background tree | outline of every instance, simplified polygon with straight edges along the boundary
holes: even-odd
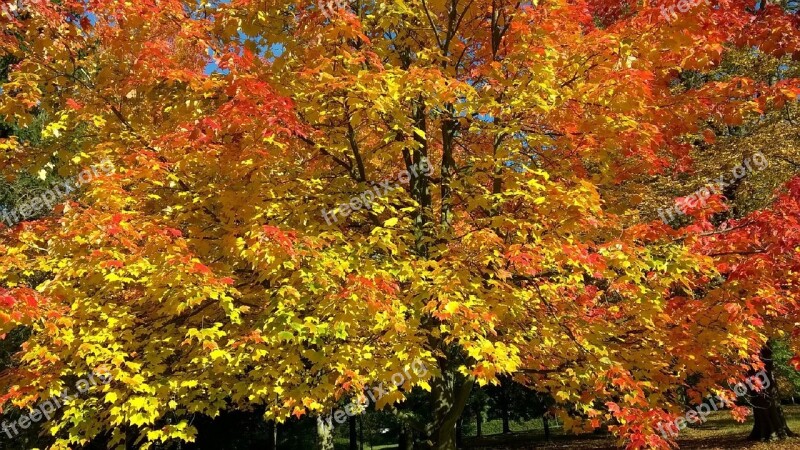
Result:
[[[552,405],[547,398],[527,387],[515,382],[509,377],[501,377],[499,386],[486,386],[490,408],[488,417],[495,418],[500,418],[502,422],[502,433],[511,433],[510,425],[511,421],[521,422],[541,417],[547,412],[549,406]]]
[[[800,397],[800,371],[796,370],[790,362],[794,356],[785,342],[775,341],[773,348],[773,352],[775,356],[776,372],[775,376],[780,390],[780,398],[795,405]]]

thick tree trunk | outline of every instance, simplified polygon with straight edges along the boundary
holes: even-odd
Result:
[[[317,450],[334,450],[333,440],[332,427],[323,417],[317,416]]]
[[[482,411],[478,410],[476,414],[476,423],[477,437],[482,437],[482,426],[483,420],[482,415]]]
[[[754,425],[748,440],[767,441],[782,439],[795,434],[789,429],[781,407],[778,387],[774,375],[774,363],[771,344],[767,343],[761,352],[761,358],[765,365],[765,371],[770,385],[761,392],[752,394],[751,402],[753,406]]]
[[[431,450],[456,450],[457,448],[455,424],[449,425],[447,426],[442,426],[437,429],[432,437],[432,444]]]
[[[457,450],[457,442],[456,424],[465,407],[474,382],[472,378],[459,380],[455,372],[444,369],[442,373],[442,378],[435,379],[431,385],[432,389],[432,408],[434,417],[433,422],[429,427],[429,440],[431,444],[431,450]]]

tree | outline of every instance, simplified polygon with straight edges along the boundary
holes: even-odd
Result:
[[[547,397],[543,397],[538,393],[521,384],[515,382],[509,377],[500,377],[501,384],[497,386],[488,386],[486,390],[488,394],[493,415],[502,419],[502,433],[510,433],[510,420],[523,421],[544,416],[552,402]]]
[[[702,5],[667,21],[656,6],[486,0],[355,2],[343,9],[322,11],[309,2],[64,1],[23,6],[4,0],[0,48],[17,59],[0,100],[0,115],[22,127],[32,124],[34,108],[51,118],[42,132],[50,144],[36,148],[12,137],[0,141],[5,167],[37,173],[56,157],[61,177],[79,177],[101,161],[111,161],[114,173],[94,176],[48,216],[20,224],[4,233],[0,247],[0,320],[5,330],[28,324],[33,330],[1,400],[29,408],[61,391],[69,380],[99,371],[113,378],[62,407],[51,428],[57,449],[108,439],[109,446],[195,440],[192,416],[264,408],[267,421],[312,414],[324,436],[331,436],[326,414],[344,397],[381,407],[401,402],[412,389],[428,392],[431,420],[406,423],[433,449],[455,449],[456,425],[474,385],[497,384],[499,376],[512,374],[571,408],[564,422],[574,430],[599,428],[605,423],[632,448],[669,446],[653,425],[681,408],[672,393],[692,374],[704,377],[689,393],[694,401],[760,362],[757,352],[769,336],[797,328],[796,180],[769,206],[720,230],[712,216],[724,209],[720,196],[687,211],[688,224],[678,229],[635,213],[635,203],[617,201],[623,181],[690,167],[688,138],[714,139],[711,118],[731,127],[795,101],[799,92],[794,78],[770,85],[745,77],[678,87],[676,74],[714,69],[727,46],[755,46],[771,54],[796,55],[798,39],[794,19],[773,7],[751,13],[744,2],[728,1],[723,9]]]
[[[764,440],[782,439],[795,434],[788,427],[786,420],[780,407],[780,398],[779,389],[775,374],[774,354],[771,343],[767,343],[761,353],[761,357],[764,362],[767,376],[770,381],[770,386],[752,396],[753,411],[755,420],[753,429],[748,439],[753,440]]]
[[[785,401],[791,401],[792,404],[796,404],[798,395],[800,397],[800,372],[793,367],[790,362],[793,356],[785,342],[776,341],[773,348],[777,369],[776,379],[778,380],[778,385],[781,391],[779,397]]]
[[[769,278],[787,269],[790,274],[795,256],[786,244],[794,241],[793,232],[789,231],[784,241],[776,241],[771,237],[796,220],[781,202],[792,201],[791,196],[775,194],[775,190],[783,191],[782,185],[796,176],[798,165],[793,162],[797,157],[798,144],[792,117],[798,111],[795,103],[782,104],[755,120],[749,120],[734,128],[714,124],[715,132],[724,139],[719,142],[703,142],[706,152],[699,152],[698,173],[693,176],[693,182],[706,182],[723,167],[723,172],[738,174],[735,178],[729,176],[729,182],[721,192],[729,208],[714,215],[711,221],[721,233],[734,232],[723,239],[712,238],[713,245],[706,250],[713,255],[721,256],[718,266],[720,276],[727,281],[722,292],[727,296],[756,291],[763,297],[745,298],[741,306],[756,314],[748,319],[760,327],[766,341],[760,349],[760,358],[771,382],[767,391],[755,394],[753,399],[755,420],[752,438],[757,439],[791,435],[782,418],[779,390],[781,384],[773,370],[778,367],[786,367],[790,355],[779,366],[771,355],[776,341],[786,339],[786,331],[792,327],[786,321],[795,320],[791,314],[787,317],[758,307],[770,295],[794,297],[791,281]],[[737,50],[728,53],[718,69],[702,77],[717,79],[730,79],[745,75],[771,86],[796,76],[800,67],[789,58],[758,51]],[[727,304],[733,313],[731,320],[739,320],[738,306]],[[764,164],[760,167],[751,165],[757,158]],[[765,322],[778,321],[778,325],[761,326]],[[748,280],[747,286],[743,286],[742,277]],[[765,211],[764,205],[774,205]],[[747,372],[751,375],[757,371],[753,369]],[[694,190],[703,186],[695,184]],[[772,266],[775,271],[764,269]]]

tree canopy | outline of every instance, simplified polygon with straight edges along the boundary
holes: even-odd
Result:
[[[31,332],[14,367],[4,373],[2,402],[25,408],[57,395],[72,381],[102,370],[113,378],[64,406],[48,428],[56,449],[76,448],[104,438],[110,447],[194,440],[193,416],[263,408],[267,420],[326,414],[342,399],[358,400],[371,385],[388,387],[375,406],[400,405],[412,389],[428,392],[432,420],[414,426],[433,448],[454,448],[454,426],[473,384],[496,384],[504,374],[551,395],[564,409],[563,422],[576,431],[607,427],[630,448],[669,448],[654,426],[685,409],[675,391],[685,387],[694,405],[711,392],[731,396],[730,383],[763,366],[759,352],[770,339],[788,339],[796,355],[800,338],[800,178],[794,177],[797,146],[762,154],[772,170],[783,174],[761,203],[733,208],[741,199],[722,189],[685,206],[677,222],[663,223],[656,210],[701,187],[681,184],[678,193],[652,187],[654,178],[697,173],[709,154],[728,159],[704,167],[710,183],[723,174],[734,188],[733,164],[745,164],[760,150],[740,136],[746,127],[767,129],[772,118],[797,113],[800,18],[780,5],[727,0],[697,3],[593,1],[418,0],[344,3],[334,8],[308,1],[1,0],[0,51],[13,60],[2,85],[0,116],[21,130],[42,124],[38,141],[13,134],[0,139],[5,176],[74,181],[106,160],[114,170],[97,172],[47,214],[1,229],[0,242],[0,332],[26,326]],[[396,386],[391,377],[407,371],[418,358],[429,370]],[[746,63],[748,57],[771,63],[768,78]],[[668,19],[661,11],[678,4]]]

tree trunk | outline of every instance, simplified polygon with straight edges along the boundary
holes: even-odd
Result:
[[[349,425],[349,450],[358,450],[358,441],[356,423],[356,417],[351,415],[348,419]]]
[[[457,420],[456,429],[456,442],[457,448],[463,448],[463,421],[461,417]]]
[[[360,446],[359,450],[364,450],[364,430],[363,415],[359,415],[358,417],[359,427],[359,434]]]
[[[398,450],[413,450],[414,446],[413,430],[409,424],[402,422],[401,425],[401,431],[399,441],[399,445]]]
[[[431,395],[433,415],[433,422],[429,426],[429,439],[431,443],[431,450],[457,450],[457,443],[456,424],[465,407],[474,383],[472,378],[463,379],[459,382],[457,374],[451,370],[442,369],[442,378],[434,379],[431,385],[432,389]]]
[[[478,410],[476,414],[476,423],[477,437],[482,437],[482,422],[483,420],[482,415],[482,411]]]
[[[549,422],[547,417],[547,413],[546,413],[542,416],[545,438],[548,442],[550,439],[550,433]]]
[[[266,427],[267,428],[266,433],[267,440],[266,449],[269,450],[276,450],[277,448],[276,444],[277,438],[276,440],[277,435],[275,421],[269,420]]]
[[[770,441],[778,439],[783,439],[789,436],[796,436],[789,429],[780,404],[780,397],[778,387],[774,375],[774,363],[771,345],[768,341],[761,352],[761,358],[765,365],[765,370],[769,383],[768,387],[760,392],[752,394],[751,402],[753,406],[754,425],[748,440],[761,441]]]
[[[502,434],[510,434],[509,415],[509,402],[507,390],[504,386],[501,396],[501,404],[502,426]]]
[[[428,238],[431,232],[430,227],[432,222],[431,205],[430,176],[417,170],[423,162],[430,164],[428,157],[428,146],[427,137],[427,115],[425,103],[421,94],[416,100],[412,101],[412,115],[415,125],[422,133],[414,133],[414,139],[417,145],[410,149],[403,149],[403,155],[407,170],[411,175],[410,183],[412,197],[418,202],[419,206],[414,217],[415,249],[418,256],[428,257]]]
[[[334,448],[333,442],[332,425],[327,422],[323,417],[319,416],[317,418],[317,450],[333,450]]]
[[[437,429],[432,437],[432,444],[431,450],[456,450],[457,448],[455,424],[449,424],[446,426],[442,426]]]

